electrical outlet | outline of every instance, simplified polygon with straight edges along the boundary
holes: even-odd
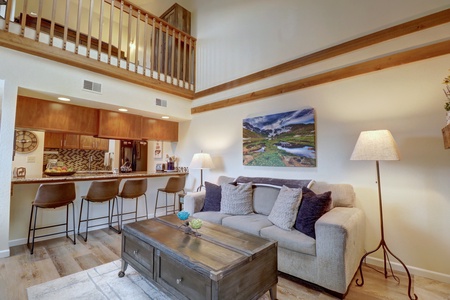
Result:
[[[27,163],[36,163],[36,157],[34,156],[27,156]]]

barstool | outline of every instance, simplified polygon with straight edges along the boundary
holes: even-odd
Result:
[[[118,227],[117,229],[112,226],[112,217],[114,214],[114,204],[116,204],[117,211],[118,213],[118,202],[116,202],[117,199],[119,183],[121,181],[114,179],[116,180],[92,181],[92,182],[89,188],[87,195],[82,197],[78,227],[78,233],[86,242],[88,237],[88,229],[94,227],[100,226],[108,224],[110,229],[113,229],[116,233],[121,233],[121,225],[118,217]],[[90,202],[97,203],[102,203],[108,201],[108,215],[103,217],[89,218],[89,206]],[[89,226],[89,221],[103,219],[108,217],[108,223],[97,224],[95,225]],[[86,219],[82,220],[82,214],[84,201],[88,202]],[[82,222],[86,222],[86,229],[85,236],[84,238],[80,232],[80,226]],[[113,200],[112,206],[112,212],[111,209],[111,200]]]
[[[123,225],[123,215],[134,214],[134,218],[129,218],[124,220],[126,221],[134,219],[137,223],[137,219],[145,217],[148,219],[148,209],[146,193],[147,189],[147,179],[140,179],[132,180],[130,179],[125,182],[121,191],[118,195],[121,199],[120,224]],[[123,206],[124,199],[135,199],[135,209],[136,210],[124,213]],[[138,211],[138,200],[140,196],[144,196],[145,203],[145,207],[146,215],[138,217],[137,213]]]
[[[166,216],[168,212],[175,213],[176,195],[179,191],[184,191],[186,176],[173,176],[175,177],[170,177],[165,187],[163,188],[159,188],[157,191],[157,195],[155,205],[155,218],[156,216],[157,209],[161,208],[165,208]],[[163,192],[166,193],[166,198],[165,205],[161,206],[158,206],[158,202],[159,192]],[[173,203],[172,205],[168,205],[167,196],[167,194],[173,194]],[[173,207],[173,209],[169,210],[168,211],[168,207]]]
[[[49,236],[64,233],[64,231],[37,236],[35,234],[37,230],[55,227],[65,225],[66,227],[65,234],[66,232],[66,237],[72,240],[73,244],[76,244],[75,223],[74,201],[76,197],[75,188],[75,184],[71,181],[66,183],[61,183],[41,184],[38,189],[35,199],[32,203],[32,206],[30,218],[27,245],[29,248],[30,240],[30,234],[32,230],[33,232],[30,253],[33,254],[34,248],[34,243],[36,238],[46,237]],[[64,223],[52,225],[36,228],[36,221],[38,208],[46,209],[51,208],[55,209],[56,208],[66,206],[66,222]],[[69,204],[72,204],[73,222],[73,230],[75,238],[71,239],[68,234],[68,224]],[[33,221],[33,213],[34,211],[34,223]],[[31,227],[33,223],[33,228]]]

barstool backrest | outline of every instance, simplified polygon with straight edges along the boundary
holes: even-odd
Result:
[[[74,182],[65,182],[63,183],[53,183],[41,184],[39,187],[34,200],[33,205],[43,208],[54,208],[64,206],[71,203],[76,199],[75,186]]]
[[[184,189],[186,178],[186,176],[173,176],[175,177],[170,177],[166,185],[165,190],[166,193],[176,193],[181,191]]]
[[[114,180],[92,181],[87,194],[84,198],[90,201],[95,202],[102,202],[110,200],[114,198],[118,195],[119,180],[115,179]]]
[[[127,180],[125,183],[119,196],[123,198],[136,198],[141,196],[145,194],[147,190],[147,179],[139,179],[135,180]]]

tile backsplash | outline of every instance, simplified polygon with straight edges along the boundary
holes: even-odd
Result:
[[[101,150],[93,150],[71,149],[56,149],[46,148],[45,151],[54,151],[59,153],[57,154],[46,154],[44,151],[44,158],[43,162],[45,167],[48,163],[48,159],[56,159],[60,162],[62,162],[68,167],[74,168],[76,170],[89,170],[89,161],[91,157],[91,170],[105,170],[104,162],[105,152]],[[111,166],[108,167],[110,170]]]

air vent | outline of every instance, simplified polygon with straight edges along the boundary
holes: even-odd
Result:
[[[156,102],[154,103],[158,106],[165,107],[167,107],[167,100],[164,100],[156,98]]]
[[[92,92],[101,93],[101,84],[99,83],[91,82],[93,81],[84,80],[83,86],[83,90],[92,91]]]

